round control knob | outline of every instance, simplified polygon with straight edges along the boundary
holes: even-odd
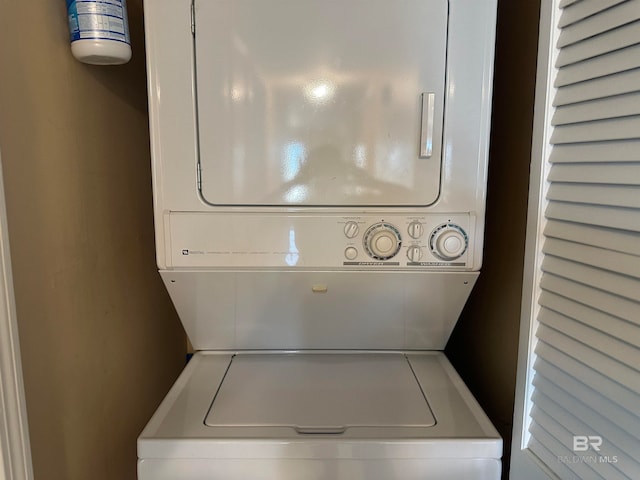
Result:
[[[408,233],[412,238],[417,239],[421,237],[423,235],[424,229],[423,225],[417,221],[416,221],[409,223],[408,229]]]
[[[359,229],[358,224],[354,221],[349,221],[345,224],[344,229],[344,233],[347,238],[354,238],[359,233]]]
[[[354,247],[350,246],[345,249],[344,253],[345,257],[349,260],[353,260],[357,257],[358,253],[357,249]]]
[[[400,234],[396,227],[387,223],[379,223],[373,225],[366,231],[363,239],[363,243],[368,255],[377,260],[386,260],[395,256],[400,249],[402,241]]]
[[[455,224],[444,224],[435,229],[431,234],[430,245],[432,251],[434,255],[443,260],[448,261],[456,259],[463,255],[467,248],[468,244],[467,236],[464,230],[459,226]]]
[[[418,246],[410,246],[407,251],[407,255],[408,259],[412,262],[417,262],[421,260],[423,253],[422,254],[422,249]]]

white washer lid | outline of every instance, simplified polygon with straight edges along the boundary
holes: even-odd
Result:
[[[234,357],[215,397],[205,421],[205,425],[218,427],[279,426],[292,427],[300,433],[340,433],[351,427],[429,427],[435,425],[435,419],[407,358],[403,354],[367,355],[276,354],[272,355],[244,355]]]

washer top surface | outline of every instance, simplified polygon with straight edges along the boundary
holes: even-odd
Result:
[[[288,354],[268,355],[236,355],[231,362],[205,420],[206,425],[214,427],[289,427],[302,434],[339,434],[351,427],[432,427],[436,421],[408,360],[404,355],[308,354],[304,355]]]
[[[447,360],[441,352],[387,352],[326,352],[309,353],[260,353],[198,352],[191,360],[138,439],[138,455],[140,459],[204,459],[287,458],[291,459],[318,458],[414,458],[455,459],[501,458],[502,440],[497,432]],[[288,404],[273,405],[282,398],[275,390],[276,382],[293,389],[283,397],[292,400],[298,387],[291,387],[300,380],[315,393],[301,398],[294,410]],[[319,427],[330,423],[351,425],[343,432],[321,431],[298,431],[289,425],[297,422],[303,425]],[[338,393],[331,395],[329,390],[339,383],[348,381],[354,384],[340,386],[355,396]],[[260,413],[251,412],[247,404],[270,403],[272,409],[258,406]],[[376,426],[356,426],[356,421],[366,424],[386,407],[390,407],[375,420]],[[321,404],[329,398],[331,416],[324,417],[318,412],[326,407]],[[316,386],[311,385],[330,370],[337,379],[326,379]],[[206,424],[224,420],[226,425],[214,426]],[[276,367],[285,369],[287,373],[273,374]],[[264,395],[258,398],[239,398],[237,396]],[[251,422],[262,422],[262,426],[246,426]],[[224,390],[225,377],[231,381]],[[361,374],[375,378],[357,378]],[[391,388],[398,388],[397,392],[389,394]],[[301,406],[302,402],[309,402],[309,407]],[[362,402],[355,394],[366,397]],[[227,400],[239,403],[226,405]],[[270,420],[274,426],[263,425]],[[338,399],[345,403],[338,406]]]

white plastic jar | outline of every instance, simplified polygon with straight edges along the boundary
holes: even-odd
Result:
[[[66,0],[69,24],[72,55],[81,62],[96,65],[114,65],[123,64],[129,61],[131,57],[131,49],[126,6],[126,0]]]

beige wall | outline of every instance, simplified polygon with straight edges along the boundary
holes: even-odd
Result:
[[[539,0],[520,2],[509,0],[499,0],[492,127],[489,170],[485,246],[482,273],[447,347],[448,356],[489,416],[505,440],[505,458],[508,462],[511,437],[520,313],[524,247],[536,65],[539,6]]]
[[[37,0],[20,1],[0,0],[0,141],[5,177],[10,237],[27,404],[36,480],[123,480],[135,478],[136,437],[184,364],[185,337],[156,271],[153,248],[152,207],[143,50],[141,0],[129,0],[135,60],[125,67],[91,67],[76,62],[70,54],[64,0]]]

